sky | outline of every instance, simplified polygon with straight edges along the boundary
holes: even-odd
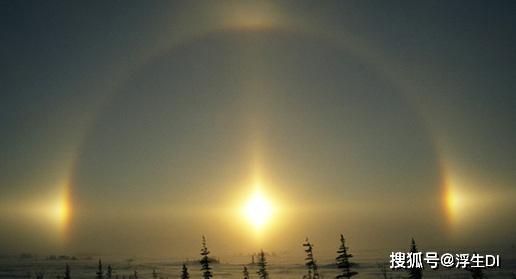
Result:
[[[138,2],[124,1],[2,1],[0,5],[0,239],[2,253],[51,253],[196,257],[202,235],[206,235],[212,251],[218,255],[249,253],[262,249],[288,254],[302,254],[301,243],[309,236],[321,255],[332,257],[342,232],[351,247],[358,249],[398,249],[406,247],[413,236],[424,249],[456,247],[504,249],[516,243],[515,205],[516,191],[516,67],[516,3],[504,1],[439,2],[309,1],[173,1]],[[241,211],[257,194],[269,204],[267,221],[258,228]]]

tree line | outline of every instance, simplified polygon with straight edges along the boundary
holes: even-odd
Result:
[[[334,277],[337,279],[349,279],[359,273],[351,268],[354,266],[350,259],[354,256],[348,252],[344,236],[340,234],[340,243],[335,260],[336,267],[339,273]],[[307,237],[305,241],[302,245],[305,253],[305,261],[306,273],[302,279],[322,279],[314,253],[314,246]],[[212,279],[213,273],[211,264],[212,260],[209,256],[210,252],[207,245],[206,237],[202,236],[200,255],[201,255],[199,262],[200,266],[201,275],[203,279]],[[138,279],[140,278],[136,269],[131,275],[121,275],[115,274],[111,265],[108,265],[105,271],[101,259],[99,259],[98,266],[95,279]],[[267,269],[268,264],[265,252],[261,249],[258,255],[258,262],[255,264],[258,268],[256,274],[259,279],[269,279],[269,273]],[[421,279],[423,276],[421,268],[411,268],[407,270],[409,279]],[[469,269],[473,279],[483,279],[484,275],[481,268]],[[190,279],[190,274],[187,265],[183,263],[181,268],[180,279]],[[66,262],[63,276],[57,276],[58,279],[72,279],[70,266]],[[242,265],[242,279],[250,279],[251,276],[247,265]],[[390,279],[393,277],[388,277],[386,265],[380,265],[380,269],[383,279]],[[418,252],[414,239],[411,239],[410,251],[414,253]],[[153,269],[152,276],[153,279],[162,279],[157,271]],[[36,279],[44,279],[43,272],[36,275]],[[253,257],[253,265],[254,263],[254,255]]]

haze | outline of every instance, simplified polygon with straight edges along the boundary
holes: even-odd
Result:
[[[506,247],[516,242],[515,207],[516,78],[514,2],[436,3],[347,1],[343,2],[173,2],[138,3],[101,1],[90,3],[10,1],[1,3],[0,148],[0,245],[5,253],[84,253],[186,257],[197,257],[201,235],[207,235],[211,251],[220,256],[263,250],[302,254],[300,246],[307,235],[316,244],[319,256],[332,257],[342,232],[354,249],[401,249],[414,236],[422,247]],[[242,209],[258,187],[271,208],[259,231],[242,214]]]

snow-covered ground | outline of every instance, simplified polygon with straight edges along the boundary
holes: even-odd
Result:
[[[18,257],[1,257],[0,262],[0,278],[36,278],[37,273],[44,273],[44,278],[60,278],[64,275],[65,263],[70,264],[72,279],[94,278],[98,267],[98,259],[94,258],[70,260],[50,260],[42,258],[28,258],[22,259]],[[152,273],[155,269],[161,278],[179,278],[182,263],[169,260],[119,259],[106,259],[103,263],[105,272],[108,264],[113,267],[113,278],[131,278],[136,269],[139,278],[153,278]],[[306,271],[302,264],[273,263],[268,265],[268,270],[271,278],[302,278]],[[353,269],[360,273],[353,279],[366,278],[384,278],[379,266],[380,258],[370,257],[354,260],[359,264]],[[499,278],[514,278],[516,271],[516,258],[502,258],[502,267],[485,270],[486,277],[490,279]],[[214,278],[242,278],[242,265],[234,263],[213,264]],[[451,278],[456,279],[465,278],[471,278],[469,272],[461,269],[447,269],[441,268],[437,271],[426,268],[423,272],[423,276],[427,278]],[[334,278],[338,271],[331,264],[322,262],[320,266],[320,272],[323,278]],[[191,278],[201,278],[198,264],[194,261],[187,264]],[[387,265],[387,278],[407,278],[407,273],[401,270],[395,271],[390,270]],[[256,278],[257,267],[249,264],[248,268],[252,278]],[[388,257],[383,259],[383,263],[388,261]]]

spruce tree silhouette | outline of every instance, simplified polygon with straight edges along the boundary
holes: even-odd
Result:
[[[468,271],[469,271],[473,279],[483,279],[484,277],[483,269],[479,267],[469,267],[465,269]],[[473,254],[478,254],[475,252],[473,252]],[[513,276],[513,278],[516,278],[516,276]]]
[[[303,278],[310,279],[317,279],[319,278],[318,267],[314,258],[313,253],[313,246],[309,241],[307,237],[304,244],[303,242],[303,246],[306,254],[305,262],[305,266],[306,266],[308,270],[308,274],[303,276]]]
[[[201,255],[202,256],[200,261],[202,274],[203,278],[206,279],[213,277],[210,265],[209,266],[210,261],[208,256],[210,252],[208,250],[205,236],[203,234],[202,238],[202,242]]]
[[[482,279],[484,278],[484,274],[482,268],[478,267],[475,267],[471,268],[466,268],[470,273],[472,278],[475,279]],[[516,278],[516,276],[513,276],[513,278]]]
[[[65,273],[63,279],[71,279],[71,274],[70,267],[68,263],[66,263],[65,266]]]
[[[106,277],[107,279],[111,279],[112,277],[113,270],[112,269],[111,265],[108,265],[106,273]]]
[[[182,267],[181,275],[181,279],[189,279],[190,277],[188,270],[185,264],[183,264]]]
[[[259,254],[258,265],[259,269],[257,272],[258,275],[260,279],[265,279],[269,278],[268,273],[266,269],[267,262],[266,261],[265,255],[262,249]]]
[[[157,272],[156,269],[153,269],[152,276],[153,279],[158,279],[158,277],[159,277]]]
[[[97,276],[95,277],[98,279],[104,279],[102,265],[101,259],[99,259],[98,265],[98,269],[96,273]]]
[[[409,269],[408,268],[409,278],[414,279],[421,279],[422,277],[422,270],[423,269],[414,267]],[[415,253],[417,253],[418,252],[416,244],[414,238],[412,238],[411,243],[411,247],[410,252]]]
[[[349,248],[345,246],[345,240],[342,234],[340,236],[340,240],[341,244],[337,253],[336,261],[337,267],[341,270],[340,274],[335,277],[338,278],[348,278],[348,279],[357,274],[359,273],[351,270],[351,264],[349,260],[354,255],[348,253],[347,249]]]
[[[243,279],[249,279],[249,273],[247,268],[244,264],[243,269]]]
[[[380,264],[378,264],[378,267],[383,279],[388,279],[392,277],[388,276],[387,265],[388,264],[382,263]]]

